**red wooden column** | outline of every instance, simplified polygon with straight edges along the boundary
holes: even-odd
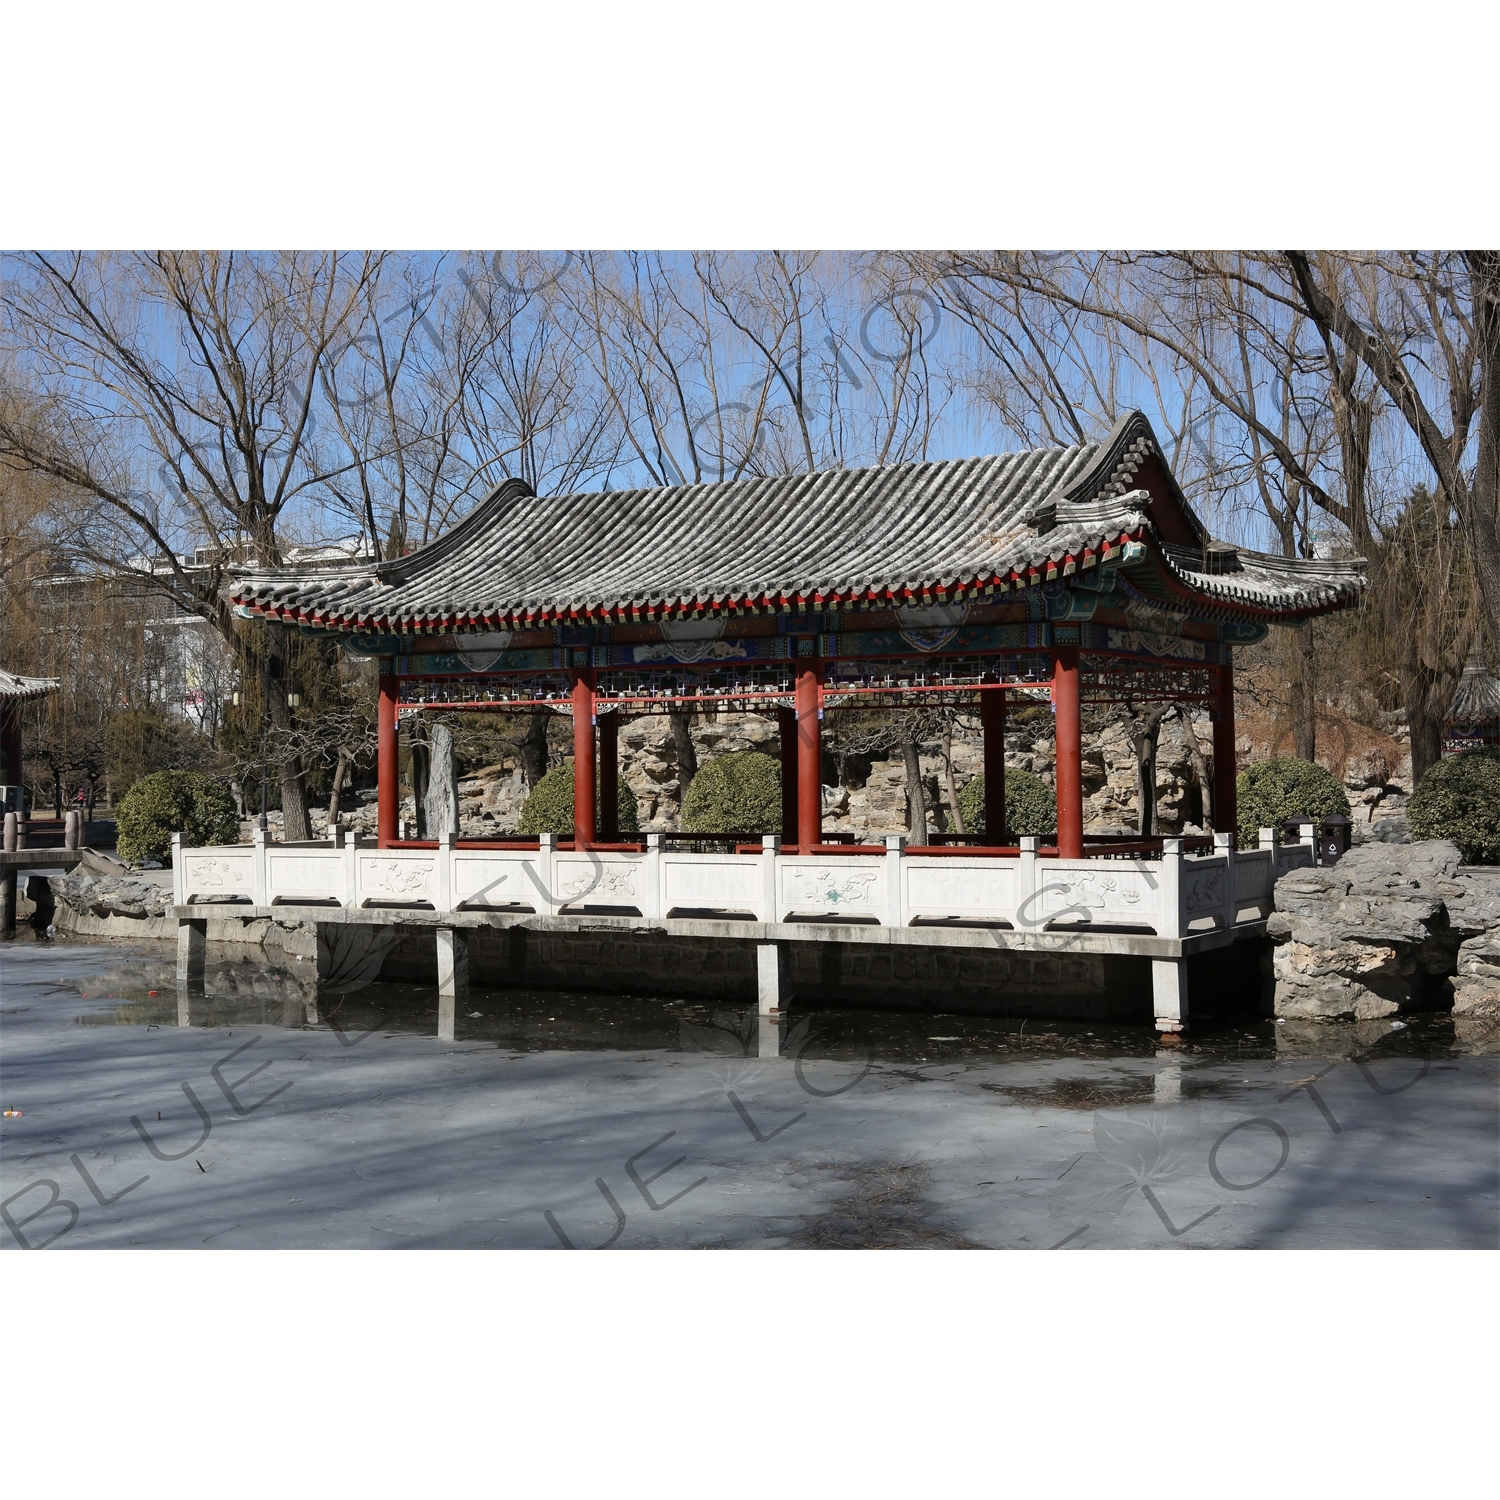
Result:
[[[1053,651],[1053,696],[1055,711],[1058,851],[1062,858],[1082,858],[1081,713],[1079,659],[1079,647],[1062,645]]]
[[[379,677],[377,775],[377,843],[380,848],[389,847],[397,842],[399,797],[398,721],[397,708],[399,678],[383,674]]]
[[[1237,828],[1237,779],[1233,668],[1229,661],[1215,669],[1217,691],[1213,725],[1214,768],[1213,825],[1216,832],[1234,832]]]
[[[618,737],[619,715],[616,710],[596,716],[598,729],[599,833],[601,842],[610,843],[619,841],[619,782]]]
[[[21,722],[21,700],[0,701],[0,759],[4,759],[0,771],[0,784],[13,785],[23,785]]]
[[[1006,841],[1005,756],[1004,742],[1007,708],[1004,688],[987,688],[980,692],[980,708],[985,786],[984,806],[986,827],[984,843],[991,846],[1003,845]]]
[[[821,842],[821,758],[819,717],[821,662],[813,660],[798,663],[796,680],[797,754],[797,841],[800,853],[810,853],[813,845]]]
[[[572,707],[573,724],[575,803],[574,836],[576,847],[583,850],[595,842],[595,794],[596,788],[593,673],[589,668],[573,669]]]
[[[780,777],[782,812],[781,836],[784,844],[795,845],[798,837],[797,718],[796,708],[784,706],[777,709],[780,744]]]

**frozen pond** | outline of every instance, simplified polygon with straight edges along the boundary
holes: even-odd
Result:
[[[319,995],[297,961],[278,968],[231,948],[212,952],[204,991],[178,995],[169,952],[18,942],[0,952],[0,1102],[24,1113],[0,1121],[0,1185],[7,1246],[685,1247],[1492,1247],[1498,1238],[1495,1032],[1465,1031],[1446,1016],[1348,1026],[1281,1025],[1196,1004],[1191,1039],[1167,1050],[1143,1027],[793,1006],[778,1058],[759,1058],[753,1008],[661,998],[474,988],[451,1041],[438,1040],[435,987],[376,983]]]

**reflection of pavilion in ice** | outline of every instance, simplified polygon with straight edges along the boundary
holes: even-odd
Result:
[[[1471,653],[1443,728],[1442,755],[1449,756],[1477,746],[1500,746],[1500,678],[1483,665],[1476,653]]]

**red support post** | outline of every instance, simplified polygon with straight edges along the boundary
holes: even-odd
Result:
[[[596,788],[593,673],[589,668],[573,669],[572,703],[574,758],[574,838],[577,849],[586,849],[595,842],[595,798]]]
[[[797,750],[797,841],[800,853],[810,853],[813,846],[821,841],[821,809],[820,686],[822,662],[805,661],[798,664],[796,680]]]
[[[1005,689],[997,688],[982,688],[980,695],[980,709],[983,755],[985,831],[984,844],[994,846],[1005,845],[1006,839],[1005,755],[1004,741],[1007,709]]]
[[[383,674],[379,677],[377,775],[377,845],[383,849],[397,843],[399,796],[398,722],[397,709],[399,678]]]
[[[22,757],[21,718],[21,701],[13,701],[0,706],[0,760],[4,761],[0,769],[0,784],[21,785],[24,780]]]
[[[617,710],[597,716],[598,735],[599,829],[601,841],[607,843],[618,842],[620,836],[619,821],[619,779],[618,738],[619,716]]]
[[[1213,828],[1220,832],[1234,832],[1237,828],[1237,770],[1233,667],[1229,661],[1215,669],[1217,691],[1213,725],[1214,768],[1213,775]]]
[[[1082,858],[1081,700],[1080,693],[1079,647],[1062,645],[1053,650],[1053,699],[1055,712],[1058,852],[1062,858]]]
[[[796,708],[784,706],[777,709],[780,744],[780,775],[782,818],[781,835],[784,845],[795,845],[798,835],[797,720]]]

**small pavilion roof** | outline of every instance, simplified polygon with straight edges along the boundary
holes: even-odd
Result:
[[[58,690],[60,686],[60,679],[27,677],[0,670],[0,701],[37,698]]]
[[[230,600],[244,613],[342,631],[464,629],[570,619],[672,615],[742,609],[883,606],[989,596],[1114,562],[1145,593],[1166,604],[1250,619],[1292,619],[1351,605],[1363,587],[1363,563],[1289,560],[1214,544],[1173,479],[1146,418],[1137,411],[1124,418],[1104,442],[1012,454],[669,487],[538,497],[521,480],[508,480],[445,537],[400,560],[317,569],[240,567],[231,571]]]

